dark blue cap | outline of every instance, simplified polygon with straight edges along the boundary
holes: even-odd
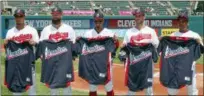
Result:
[[[21,9],[16,9],[14,12],[14,16],[16,17],[17,16],[25,16],[25,10]]]
[[[136,8],[138,9],[134,9],[132,12],[132,15],[140,14],[145,15],[145,10],[144,10],[141,8]]]
[[[62,9],[58,7],[56,7],[52,9],[51,12],[58,12],[62,13]]]
[[[103,19],[104,17],[103,13],[99,12],[95,12],[93,15],[94,19]]]
[[[183,10],[179,12],[177,19],[186,19],[188,22],[188,11],[184,10]]]

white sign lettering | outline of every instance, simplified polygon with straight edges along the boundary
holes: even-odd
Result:
[[[144,21],[145,25],[147,25],[151,27],[172,27],[172,20],[146,20]],[[118,20],[117,22],[117,26],[120,28],[126,28],[136,26],[135,20]]]
[[[172,25],[172,20],[151,20],[151,27],[171,27]]]
[[[63,20],[62,22],[71,26],[74,28],[90,28],[90,21],[88,20]],[[52,20],[25,20],[25,22],[26,24],[36,28],[39,29],[40,28],[41,29],[47,26],[52,23]],[[14,25],[14,20],[9,20],[9,28],[13,27]]]

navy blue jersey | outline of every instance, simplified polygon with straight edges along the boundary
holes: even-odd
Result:
[[[201,45],[200,46],[201,50],[200,48],[202,54],[204,54],[204,45],[199,44]]]
[[[129,43],[121,49],[119,56],[120,60],[123,58],[127,58],[126,61],[126,66],[125,83],[127,87],[128,85],[129,90],[134,91],[140,91],[151,86],[152,86],[153,76],[152,78],[153,70],[153,62],[157,62],[158,56],[156,50],[152,44],[147,44],[140,46],[136,46]]]
[[[33,84],[32,79],[32,64],[34,61],[35,60],[34,55],[33,48],[28,42],[20,43],[19,44],[12,41],[9,41],[7,45],[5,46],[6,50],[5,71],[5,84],[11,92],[23,92],[27,90],[27,88]]]
[[[70,82],[74,80],[73,65],[72,58],[73,46],[72,42],[68,40],[64,40],[56,43],[56,42],[51,41],[47,40],[43,40],[45,41],[40,42],[37,49],[37,54],[36,54],[38,58],[41,57],[42,63],[41,81],[41,82],[46,83],[47,86],[51,88],[63,88],[68,86]]]
[[[193,62],[200,58],[201,54],[200,50],[200,46],[196,41],[196,40],[184,37],[163,37],[160,42],[160,44],[158,48],[158,52],[161,52],[160,71],[160,81],[163,86],[170,88],[174,88],[178,89],[182,87],[187,84],[189,85],[192,84],[192,70]]]
[[[81,38],[77,40],[76,45],[77,53],[80,54],[79,59],[79,76],[84,79],[88,81],[91,84],[104,84],[110,80],[110,75],[111,57],[111,53],[115,51],[115,49],[114,40],[111,38],[106,38],[98,40],[93,40],[85,38]]]

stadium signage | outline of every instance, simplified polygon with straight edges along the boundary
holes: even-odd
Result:
[[[63,20],[64,23],[69,25],[75,28],[90,28],[90,21],[88,20]],[[25,23],[38,29],[42,29],[46,26],[50,24],[51,24],[51,20],[25,20]],[[11,28],[15,25],[14,20],[9,20],[8,24],[8,28]]]
[[[165,28],[161,29],[161,36],[168,36],[173,33],[179,31],[179,29],[177,28]]]
[[[145,20],[145,24],[151,27],[156,28],[164,27],[169,28],[178,26],[177,25],[177,21],[175,20]],[[121,20],[111,19],[113,20],[109,20],[108,27],[111,28],[128,28],[132,27],[136,25],[134,20]]]

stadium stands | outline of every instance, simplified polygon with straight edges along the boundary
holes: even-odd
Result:
[[[172,5],[177,8],[181,9],[185,9],[186,7],[190,7],[190,1],[184,1],[186,2],[182,1],[171,1]]]
[[[180,9],[187,8],[195,8],[191,6],[191,2],[189,1],[62,1],[56,2],[58,1],[53,2],[37,1],[32,1],[34,2],[28,1],[7,1],[8,6],[16,7],[18,8],[22,8],[26,10],[28,15],[32,15],[36,14],[41,15],[41,13],[44,15],[48,15],[49,12],[52,7],[57,6],[61,7],[64,10],[93,10],[94,7],[99,7],[103,10],[106,15],[119,15],[119,11],[122,10],[130,10],[134,7],[139,8],[145,8],[147,15],[170,15],[171,12],[167,11],[167,8],[174,8]],[[194,2],[196,1],[191,1]],[[192,10],[194,9],[190,9]]]

